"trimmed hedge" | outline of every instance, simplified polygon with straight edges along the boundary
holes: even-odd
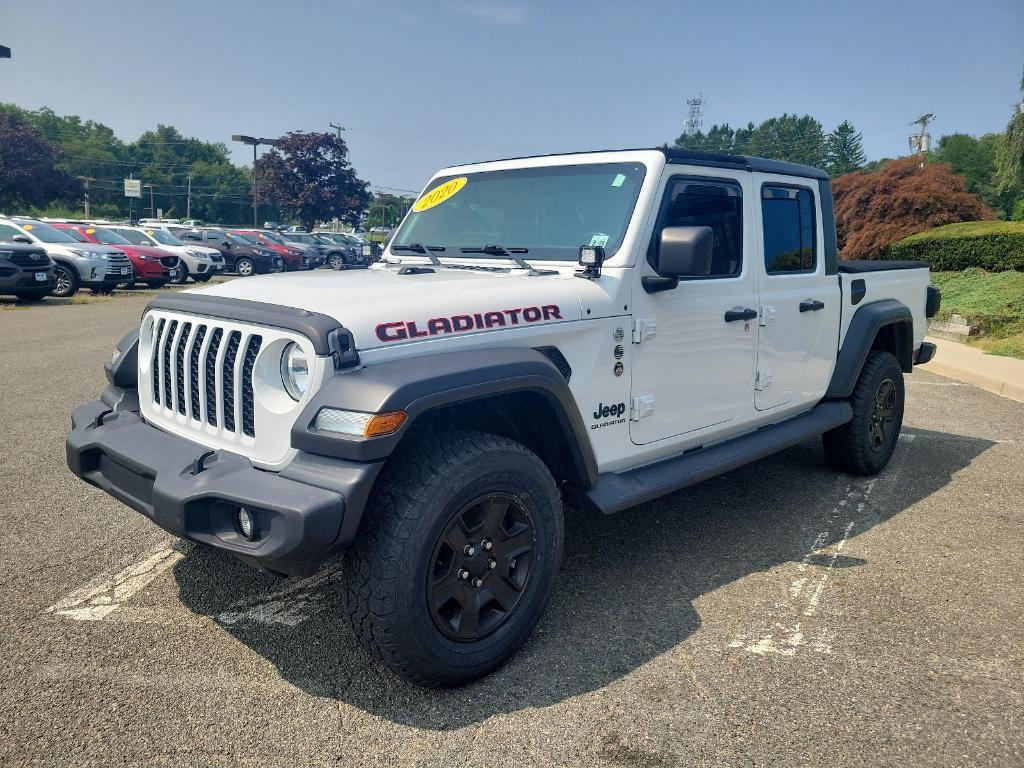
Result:
[[[1000,221],[978,221],[945,225],[905,238],[889,246],[882,255],[882,259],[901,260],[918,260],[927,262],[934,271],[961,271],[968,268],[975,267],[994,272],[1009,270],[1024,271],[1024,222]]]

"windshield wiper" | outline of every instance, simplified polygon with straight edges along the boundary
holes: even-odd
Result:
[[[558,274],[556,271],[544,270],[538,270],[528,263],[520,254],[529,253],[529,248],[512,248],[510,249],[498,244],[488,244],[481,247],[464,247],[459,250],[464,254],[480,253],[492,256],[504,256],[515,263],[519,268],[527,270],[530,275]]]
[[[433,252],[438,251],[442,252],[446,250],[445,246],[425,245],[418,243],[414,243],[406,245],[392,245],[390,250],[395,251],[401,250],[410,251],[424,255],[429,259],[434,266],[442,266],[441,262]]]

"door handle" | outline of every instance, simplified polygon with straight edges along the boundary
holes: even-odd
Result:
[[[817,311],[824,308],[824,303],[818,300],[810,299],[801,302],[799,306],[799,312]]]
[[[746,321],[752,320],[758,317],[757,311],[753,309],[740,307],[726,311],[724,316],[725,322]]]

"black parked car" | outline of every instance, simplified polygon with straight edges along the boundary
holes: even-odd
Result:
[[[234,272],[241,276],[283,271],[284,267],[282,258],[273,251],[246,236],[217,229],[193,229],[176,232],[175,236],[187,243],[192,242],[216,249],[223,255],[225,263],[225,271]]]
[[[11,294],[24,301],[38,301],[52,292],[56,284],[53,262],[42,247],[15,242],[0,241],[0,294]]]

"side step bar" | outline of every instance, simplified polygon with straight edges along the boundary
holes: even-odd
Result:
[[[623,473],[601,473],[593,487],[577,496],[573,501],[588,503],[607,515],[617,512],[700,482],[800,443],[846,423],[852,419],[852,408],[847,401],[826,401],[804,414],[712,446]]]

